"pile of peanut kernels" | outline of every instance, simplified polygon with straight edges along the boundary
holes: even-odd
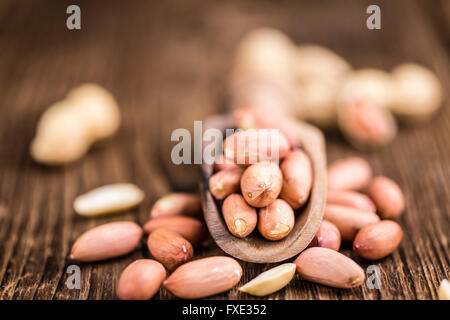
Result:
[[[118,283],[117,294],[120,299],[148,299],[158,292],[162,285],[176,296],[182,298],[199,298],[215,294],[227,290],[238,283],[242,275],[242,269],[238,262],[231,258],[218,256],[201,259],[191,262],[194,252],[194,247],[199,246],[208,238],[208,232],[200,218],[202,214],[200,198],[196,195],[184,193],[173,193],[160,198],[152,207],[149,220],[142,228],[134,222],[124,221],[104,224],[87,231],[76,240],[71,251],[71,258],[83,262],[91,262],[107,260],[129,254],[139,247],[144,233],[148,235],[147,246],[153,259],[140,259],[130,264],[122,273]],[[78,197],[74,203],[75,210],[80,214],[91,217],[118,212],[137,206],[143,200],[143,192],[138,188],[129,184],[117,184],[100,187]],[[166,269],[172,273],[166,280]]]
[[[223,200],[222,213],[230,233],[239,238],[243,238],[249,235],[257,225],[259,233],[268,240],[278,240],[287,236],[292,229],[295,221],[294,209],[301,208],[307,201],[313,181],[312,164],[307,154],[296,146],[292,149],[289,143],[295,137],[285,138],[281,130],[290,135],[289,123],[280,118],[275,119],[272,126],[268,121],[260,122],[261,110],[253,108],[238,108],[233,113],[237,127],[244,123],[254,128],[240,131],[228,137],[224,143],[224,155],[219,158],[220,165],[216,165],[217,172],[209,180],[210,192],[219,200]],[[387,177],[380,176],[373,178],[371,166],[363,158],[353,157],[341,160],[331,164],[328,169],[328,193],[324,219],[310,247],[314,247],[300,254],[294,262],[301,277],[316,282],[336,287],[348,288],[361,285],[364,280],[364,271],[357,264],[338,252],[342,240],[349,242],[353,241],[353,249],[360,256],[369,260],[381,259],[392,253],[400,244],[403,233],[401,228],[395,221],[379,219],[394,219],[399,217],[406,207],[403,193],[397,184]],[[272,136],[268,140],[278,141],[276,154],[281,158],[280,166],[270,161],[258,161],[268,144],[261,143],[262,128],[276,129],[269,133],[278,134],[278,139]],[[249,163],[249,158],[253,155],[254,163]],[[259,208],[258,216],[255,208]],[[367,194],[358,191],[364,190]]]
[[[244,170],[234,163],[240,154],[231,149],[231,155],[216,164],[216,174],[210,179],[211,191],[218,199],[225,198],[223,209],[224,218],[231,233],[238,237],[245,237],[258,225],[259,232],[268,240],[276,240],[286,236],[292,228],[295,218],[292,208],[301,207],[307,200],[312,182],[311,165],[285,115],[297,115],[325,127],[337,125],[355,146],[362,148],[386,145],[395,136],[396,124],[391,112],[399,118],[415,122],[430,118],[437,111],[442,99],[440,84],[432,73],[420,66],[409,64],[398,67],[390,74],[377,70],[353,71],[343,59],[324,48],[312,45],[294,46],[286,36],[273,29],[260,29],[249,34],[239,47],[235,67],[230,78],[229,99],[237,127],[256,130],[238,133],[258,141],[258,129],[278,129],[280,136],[279,155],[284,159],[280,165],[267,161],[253,164]],[[102,261],[126,255],[138,248],[144,234],[149,234],[146,244],[153,259],[139,259],[127,266],[121,275],[117,287],[117,294],[120,299],[149,299],[163,287],[179,298],[202,298],[229,290],[239,282],[243,273],[240,264],[232,257],[218,256],[192,260],[195,248],[207,239],[208,233],[201,219],[200,197],[191,194],[174,193],[157,200],[150,213],[150,219],[143,227],[128,221],[107,223],[87,231],[76,240],[71,251],[71,258],[83,262]],[[293,279],[296,271],[302,279],[334,287],[350,288],[363,284],[365,271],[352,260],[339,252],[341,240],[352,242],[355,253],[367,260],[381,259],[395,251],[402,239],[402,229],[393,219],[398,218],[405,208],[404,195],[395,182],[385,177],[372,177],[372,171],[365,159],[353,157],[337,161],[329,166],[327,203],[322,224],[309,247],[291,263],[285,263],[264,272],[238,289],[251,295],[264,296],[282,289]],[[82,157],[93,143],[113,135],[119,127],[120,117],[116,103],[109,93],[96,85],[87,85],[74,90],[67,98],[51,107],[40,120],[36,136],[31,145],[32,157],[39,162],[54,165],[70,163]],[[98,188],[76,198],[73,206],[77,213],[89,217],[127,210],[139,205],[144,197],[143,191],[131,184],[121,183]],[[450,284],[444,279],[439,290],[440,299],[450,299]],[[260,208],[259,222],[254,207]]]
[[[76,240],[71,251],[71,258],[82,262],[92,262],[116,258],[130,253],[139,247],[144,232],[148,234],[147,247],[153,259],[139,259],[127,266],[120,276],[116,293],[120,299],[148,299],[157,293],[162,286],[177,297],[187,299],[203,298],[232,289],[240,280],[244,270],[237,261],[231,257],[219,256],[203,258],[192,261],[195,247],[201,245],[207,237],[207,231],[200,217],[201,213],[200,198],[196,195],[181,193],[171,193],[156,201],[150,213],[150,219],[143,227],[128,221],[107,223],[87,231]],[[352,288],[364,282],[365,274],[362,268],[350,258],[338,252],[342,241],[352,242],[355,253],[365,259],[372,260],[382,259],[396,250],[402,239],[402,231],[399,225],[392,220],[400,216],[404,209],[405,201],[400,188],[391,180],[385,177],[373,177],[369,164],[362,158],[353,157],[334,162],[328,168],[328,199],[323,221],[309,248],[304,251],[291,263],[284,263],[264,272],[238,289],[255,296],[264,296],[282,289],[293,279],[296,272],[302,279],[338,288]],[[139,204],[143,197],[142,191],[130,184],[117,184],[99,188],[77,198],[74,205],[76,211],[86,216],[95,216],[124,210]],[[441,299],[448,298],[448,282],[444,281],[439,291]],[[230,228],[231,232],[237,236],[241,234]],[[120,199],[111,205],[111,201],[117,197]],[[234,169],[223,168],[219,173]],[[172,273],[167,279],[166,269]],[[366,190],[365,194],[355,190]]]
[[[130,264],[121,274],[117,288],[117,294],[120,299],[150,299],[162,286],[179,298],[202,298],[229,290],[239,282],[243,273],[240,264],[231,257],[216,256],[190,261],[193,257],[195,247],[203,243],[209,234],[201,220],[201,208],[199,196],[174,192],[157,201],[152,208],[149,221],[142,228],[134,222],[124,221],[104,224],[87,231],[76,240],[71,251],[71,258],[83,262],[92,262],[113,259],[130,253],[139,247],[144,233],[149,234],[146,244],[153,259],[140,259]],[[293,279],[296,271],[304,279],[336,287],[348,288],[363,284],[364,272],[355,262],[338,252],[341,240],[352,241],[355,252],[365,259],[379,259],[393,252],[401,241],[402,232],[398,224],[387,219],[380,222],[375,210],[384,218],[396,218],[404,209],[404,197],[396,184],[387,178],[379,177],[373,179],[370,167],[362,158],[349,158],[330,165],[328,172],[328,195],[325,219],[308,249],[301,253],[293,263],[284,263],[263,273],[238,289],[251,295],[264,296],[281,289]],[[285,159],[281,163],[281,175],[289,176],[292,172],[294,186],[286,185],[290,192],[283,192],[285,182],[280,180],[278,165],[269,162],[266,167],[273,169],[278,191],[286,201],[283,212],[288,212],[289,219],[273,229],[261,227],[260,232],[270,240],[283,236],[292,228],[293,219],[292,210],[287,203],[294,207],[301,206],[308,196],[312,181],[309,158],[297,146],[301,145],[289,124],[281,117],[261,118],[261,109],[235,109],[234,116],[237,126],[246,126],[279,129],[280,140],[278,154]],[[140,204],[144,197],[144,192],[133,184],[119,183],[98,188],[76,198],[74,202],[74,210],[81,215],[91,217],[130,209]],[[244,203],[248,201],[255,206],[272,206],[268,202],[277,197],[272,188],[262,188],[263,198],[244,197],[234,194],[227,196],[240,199],[229,202],[231,215],[225,218],[233,234],[242,237],[249,233],[256,223],[254,209]],[[225,177],[224,190],[216,189],[221,179],[211,177],[211,191],[218,197],[237,190],[226,184],[230,172],[233,179],[241,176],[242,170],[233,162],[241,157],[232,147],[229,153],[227,146],[235,146],[225,142],[225,154],[230,153],[234,157],[217,162],[216,171]],[[240,188],[261,194],[257,181],[263,174],[252,174]],[[240,210],[235,203],[242,204],[252,212],[253,221],[247,219],[248,215]],[[265,165],[259,169],[258,163],[246,168],[250,174],[253,170],[266,172]],[[449,287],[444,280],[440,290],[440,296],[445,298]],[[258,135],[258,129],[254,131],[242,131],[236,135]],[[269,222],[274,211],[266,209],[266,214]],[[353,191],[365,188],[369,196]],[[242,153],[244,161],[250,154]],[[50,144],[48,154],[53,154]],[[172,272],[168,279],[166,270]],[[87,118],[85,128],[90,127]],[[224,208],[224,215],[229,210]]]
[[[327,48],[312,44],[295,45],[288,37],[279,30],[268,28],[258,28],[246,34],[237,47],[233,67],[229,78],[228,95],[228,102],[231,108],[253,107],[266,109],[311,122],[327,130],[339,128],[345,138],[355,147],[362,150],[373,149],[385,146],[393,140],[397,133],[397,119],[404,123],[413,125],[422,123],[432,118],[442,104],[443,96],[443,89],[438,79],[433,72],[415,63],[405,63],[397,66],[390,72],[372,68],[354,70],[346,60]]]
[[[313,180],[312,167],[311,162],[307,154],[299,148],[291,150],[288,140],[283,134],[276,130],[254,129],[248,129],[229,136],[224,142],[224,156],[218,158],[223,162],[215,167],[219,171],[209,178],[209,188],[214,197],[219,200],[223,200],[222,210],[223,216],[229,231],[236,237],[244,238],[250,234],[256,227],[261,235],[268,240],[278,240],[287,236],[293,228],[295,220],[294,210],[303,206],[308,200]],[[280,166],[275,161],[279,158],[284,159]],[[270,150],[278,150],[270,154],[274,159],[268,156]],[[248,166],[244,171],[239,165]],[[266,139],[274,144],[267,143]],[[259,209],[258,215],[255,208]]]
[[[238,290],[258,296],[270,294],[286,286],[294,277],[295,271],[305,280],[340,288],[351,288],[363,284],[365,277],[364,270],[350,258],[338,252],[342,240],[352,242],[354,251],[363,258],[370,260],[378,260],[392,253],[399,246],[403,234],[399,225],[391,220],[380,221],[380,216],[385,219],[395,219],[404,211],[405,200],[402,192],[395,182],[385,177],[373,177],[371,167],[364,159],[355,157],[341,160],[331,164],[328,169],[328,197],[323,221],[309,248],[300,254],[293,263],[285,263],[263,273]],[[310,159],[300,148],[291,148],[288,141],[279,130],[269,131],[278,134],[278,138],[270,137],[270,141],[278,141],[278,152],[273,153],[282,157],[280,167],[271,160],[258,161],[267,150],[260,147],[269,145],[261,142],[260,129],[250,130],[239,131],[224,141],[224,154],[228,162],[218,163],[217,173],[210,178],[211,192],[218,198],[224,199],[223,208],[224,219],[231,233],[242,238],[251,233],[258,222],[258,230],[266,239],[277,240],[286,236],[291,230],[295,220],[293,208],[298,208],[304,205],[308,198],[313,180]],[[192,194],[175,193],[166,196],[156,202],[150,213],[150,219],[144,226],[148,249],[153,259],[140,259],[129,265],[123,272],[119,280],[117,292],[120,299],[147,299],[153,296],[162,285],[175,296],[182,298],[202,298],[231,289],[239,282],[243,272],[239,263],[231,257],[210,257],[188,262],[193,258],[195,246],[201,245],[208,235],[205,226],[199,218],[201,211],[200,198]],[[90,262],[110,259],[128,254],[137,248],[144,233],[141,227],[132,222],[113,222],[91,229],[79,237],[72,247],[71,258],[79,261]],[[75,211],[87,217],[124,210],[138,205],[143,198],[143,192],[131,184],[116,184],[99,188],[78,197],[74,203]],[[260,208],[259,220],[254,207]],[[236,162],[247,166],[243,171]],[[166,280],[166,269],[172,272]],[[256,164],[248,162],[253,158],[257,159]],[[368,195],[357,192],[364,189]],[[236,192],[243,191],[243,196]]]

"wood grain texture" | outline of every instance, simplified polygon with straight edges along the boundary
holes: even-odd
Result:
[[[202,164],[200,190],[202,199],[205,221],[212,237],[218,246],[226,253],[243,261],[259,263],[270,263],[279,262],[293,257],[306,248],[312,240],[320,226],[325,208],[327,187],[326,172],[326,158],[324,137],[320,130],[306,123],[298,122],[295,126],[297,136],[305,152],[309,155],[313,168],[314,181],[311,191],[310,199],[305,207],[296,211],[295,224],[287,237],[277,241],[268,241],[255,232],[242,239],[233,236],[228,230],[223,217],[221,208],[223,201],[216,201],[210,191],[208,182],[213,172],[213,165]],[[215,115],[205,120],[205,128],[217,129],[224,133],[229,129],[234,129],[230,113],[219,116]]]
[[[342,55],[356,68],[377,67],[388,70],[405,60],[419,62],[435,71],[448,94],[450,83],[449,46],[449,7],[447,1],[275,1],[180,1],[75,1],[82,8],[82,31],[70,31],[65,28],[66,7],[74,1],[0,1],[0,299],[114,299],[119,272],[136,259],[150,256],[143,242],[139,250],[122,258],[95,264],[81,264],[81,290],[68,290],[66,268],[73,263],[68,258],[71,245],[80,234],[91,227],[111,221],[128,220],[142,224],[147,220],[150,207],[156,199],[171,190],[197,190],[198,168],[192,165],[176,166],[170,160],[172,130],[179,128],[193,129],[193,122],[224,111],[221,101],[221,89],[226,73],[230,68],[232,51],[239,38],[251,28],[266,25],[277,27],[286,32],[298,43],[313,42],[325,45]],[[421,127],[401,129],[395,141],[388,148],[375,152],[362,154],[373,166],[375,173],[388,175],[400,184],[408,198],[406,212],[399,221],[404,231],[404,238],[399,249],[393,255],[374,263],[381,269],[381,290],[372,290],[364,286],[350,290],[340,290],[314,284],[296,278],[284,289],[272,295],[269,299],[436,299],[438,285],[442,279],[449,278],[450,182],[450,107],[447,98],[444,106],[432,122]],[[123,114],[123,125],[118,135],[102,147],[91,151],[83,160],[69,167],[58,169],[46,168],[33,163],[27,150],[39,116],[49,104],[61,98],[74,86],[85,82],[96,82],[110,90],[118,100]],[[87,219],[76,215],[72,208],[72,199],[94,187],[120,181],[133,182],[146,191],[146,199],[138,209],[116,216]],[[331,132],[327,134],[327,153],[329,161],[352,155],[362,155],[344,142],[341,135]],[[382,9],[382,30],[370,31],[365,28],[365,8],[375,2]],[[273,265],[243,263],[242,284]],[[225,254],[211,243],[195,252],[197,257]],[[253,298],[234,289],[211,299],[248,299]],[[372,264],[358,258],[344,244],[344,253],[353,258],[365,268]],[[155,299],[174,298],[162,289]]]

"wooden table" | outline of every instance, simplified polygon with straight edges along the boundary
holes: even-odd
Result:
[[[149,256],[145,244],[133,254],[107,262],[81,265],[81,290],[69,290],[65,284],[67,277],[66,268],[73,263],[68,258],[70,248],[77,236],[91,227],[115,220],[131,220],[143,224],[154,201],[171,190],[197,190],[198,166],[174,166],[170,160],[171,143],[170,134],[176,128],[193,128],[193,121],[224,111],[221,105],[221,85],[230,66],[233,49],[240,36],[254,27],[265,25],[278,27],[288,33],[297,43],[314,42],[328,46],[346,58],[355,68],[374,67],[389,69],[407,59],[421,63],[435,70],[448,93],[449,85],[449,32],[450,7],[448,1],[275,1],[75,1],[82,9],[82,30],[70,31],[65,28],[67,6],[74,1],[1,1],[0,11],[0,299],[114,299],[117,279],[125,266],[136,259]],[[393,255],[375,263],[381,270],[381,290],[370,290],[365,285],[352,290],[338,290],[296,279],[285,289],[268,297],[272,299],[436,299],[440,280],[449,278],[450,146],[450,108],[447,101],[439,114],[431,123],[419,128],[402,128],[396,140],[386,149],[362,155],[370,161],[376,173],[388,175],[402,186],[407,198],[407,209],[400,222],[404,230],[404,238],[400,248]],[[83,82],[96,82],[108,88],[118,99],[123,115],[123,125],[118,135],[103,147],[92,151],[81,161],[67,168],[51,169],[35,164],[29,156],[28,148],[39,116],[50,104],[61,98],[73,87]],[[82,218],[74,213],[71,202],[77,195],[97,186],[120,181],[134,182],[146,191],[146,199],[138,209],[124,214],[95,219]],[[328,134],[328,161],[351,155],[360,155],[336,134]],[[367,5],[379,3],[382,13],[382,30],[368,30],[365,26]],[[245,271],[241,284],[270,266],[241,263]],[[212,244],[196,252],[198,257],[224,254]],[[234,289],[212,299],[250,299]],[[371,263],[356,258],[348,248],[344,251],[366,267]],[[174,298],[162,289],[155,299]]]

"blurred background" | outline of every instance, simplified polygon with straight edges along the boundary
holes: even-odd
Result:
[[[74,238],[83,230],[98,223],[75,217],[70,206],[75,196],[97,186],[118,181],[133,181],[146,191],[147,197],[137,214],[130,213],[126,216],[145,223],[151,203],[170,190],[196,191],[198,182],[198,168],[194,166],[174,166],[170,160],[170,152],[175,143],[170,141],[171,132],[177,128],[193,129],[193,121],[227,111],[223,103],[223,85],[232,64],[233,51],[241,37],[251,29],[263,26],[275,27],[286,33],[297,44],[310,42],[326,46],[345,58],[355,69],[373,67],[388,70],[401,62],[410,61],[422,64],[435,72],[447,93],[449,87],[450,1],[287,1],[248,0],[210,1],[191,0],[187,1],[77,1],[16,1],[2,0],[0,7],[0,298],[74,298],[61,284],[67,253]],[[436,289],[426,283],[442,277],[448,264],[448,241],[450,181],[450,109],[446,101],[433,121],[419,127],[402,128],[392,144],[380,150],[367,153],[356,151],[336,132],[327,133],[327,154],[329,161],[346,156],[361,155],[368,159],[375,171],[391,177],[403,186],[409,202],[403,222],[416,244],[406,244],[397,262],[398,268],[412,269],[407,276],[426,280],[413,287],[402,285],[402,277],[393,279],[389,293],[362,293],[372,298],[405,297],[431,298],[436,296]],[[63,98],[71,88],[86,82],[95,82],[108,89],[117,99],[124,120],[118,134],[102,148],[91,150],[83,160],[64,168],[51,169],[34,163],[27,152],[40,115],[52,103]],[[102,265],[93,267],[99,272],[108,270],[100,280],[94,271],[88,275],[103,284],[114,282],[126,262],[109,269]],[[68,30],[66,8],[73,3],[81,7],[81,30]],[[381,7],[381,30],[368,30],[366,8],[373,3]],[[110,298],[113,293],[104,291],[100,284],[77,293],[77,298]],[[436,271],[423,266],[427,263],[435,266]],[[334,291],[320,291],[330,297]],[[420,216],[426,213],[431,218],[425,220]],[[419,223],[422,229],[414,233]]]
[[[448,78],[448,5],[446,1],[416,1],[377,2],[382,12],[382,30],[370,30],[366,28],[366,9],[371,1],[322,1],[316,4],[305,1],[183,1],[169,1],[162,3],[151,1],[130,1],[125,5],[120,1],[78,1],[82,16],[82,30],[69,30],[64,26],[67,18],[66,9],[73,2],[67,1],[1,1],[1,74],[2,118],[8,118],[16,131],[20,125],[20,139],[31,140],[38,115],[49,105],[62,98],[72,87],[85,82],[94,82],[108,88],[118,100],[126,121],[118,140],[130,141],[126,136],[133,135],[139,138],[131,140],[144,145],[139,149],[149,156],[144,160],[162,168],[172,184],[182,189],[195,187],[196,169],[171,167],[167,158],[173,145],[170,141],[170,134],[176,128],[192,128],[194,119],[199,120],[210,114],[221,112],[221,89],[231,66],[233,51],[241,37],[251,29],[262,26],[275,27],[285,32],[297,44],[308,42],[326,46],[342,56],[355,68],[375,67],[387,70],[404,61],[418,62],[434,70],[444,82]],[[4,143],[14,144],[18,153],[28,146],[13,140],[10,135],[3,135],[9,138]],[[123,157],[131,157],[134,151],[129,149]]]

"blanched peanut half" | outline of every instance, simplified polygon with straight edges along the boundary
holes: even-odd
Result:
[[[259,212],[258,226],[258,230],[262,236],[269,240],[277,240],[281,239],[285,237],[289,234],[293,227],[295,222],[295,218],[293,210],[288,203],[281,199],[278,199],[266,207],[260,209]]]
[[[372,176],[372,170],[370,164],[362,158],[358,157],[349,157],[334,162],[329,165],[327,170],[328,180],[328,189],[360,190],[366,188],[370,183]]]
[[[389,255],[396,250],[402,240],[403,234],[401,227],[395,221],[385,220],[374,224],[369,225],[361,229],[357,234],[353,243],[353,250],[360,256],[369,260],[376,260],[381,259]]]
[[[294,49],[294,54],[295,58],[292,69],[297,81],[297,86],[299,90],[302,104],[300,107],[299,116],[303,119],[310,121],[323,128],[330,128],[336,126],[336,97],[344,78],[351,70],[351,66],[341,57],[327,48],[322,46],[311,44],[303,44]]]
[[[240,181],[243,171],[242,169],[237,167],[237,168],[226,169],[218,172],[211,176],[209,180],[209,187],[211,192],[215,198],[221,200],[233,193],[239,191],[240,187]]]
[[[165,288],[177,297],[185,299],[195,299],[202,298],[220,293],[228,290],[238,283],[242,275],[242,269],[237,261],[229,257],[217,256],[197,260],[184,264],[175,270],[164,283]]]
[[[391,108],[394,113],[402,121],[411,124],[420,123],[429,120],[436,112],[442,104],[443,96],[443,89],[439,80],[432,71],[424,67],[414,63],[405,63],[396,67],[392,72],[396,93],[395,98],[395,102]]]
[[[336,127],[337,121],[336,99],[336,95],[340,87],[341,82],[336,80],[328,79],[313,78],[301,84],[299,92],[303,104],[300,109],[299,116],[302,119],[313,123],[324,129],[331,129]]]
[[[216,159],[214,163],[214,171],[217,172],[226,169],[236,168],[238,167],[234,162],[227,159],[226,158],[223,154],[220,154]]]
[[[166,272],[162,264],[154,260],[148,259],[141,259],[135,261],[126,267],[120,276],[117,289],[117,295],[120,300],[146,300],[151,298],[158,292],[160,287],[166,276]]]
[[[326,220],[323,220],[316,234],[311,242],[308,247],[322,247],[327,248],[338,251],[340,247],[341,243],[341,235],[338,228],[332,223]]]
[[[395,97],[395,89],[392,77],[388,72],[378,69],[362,69],[354,72],[350,73],[342,83],[337,99],[338,106],[357,100],[367,102],[381,108],[389,108],[392,104]]]
[[[360,285],[364,282],[365,276],[364,271],[359,265],[349,258],[342,254],[331,249],[315,247],[314,248],[310,248],[301,253],[294,262],[297,266],[297,273],[304,279],[321,284],[339,288],[352,288]]]
[[[106,90],[98,85],[90,83],[87,83],[75,88],[68,93],[66,100],[75,107],[88,125],[90,134],[94,140],[102,140],[114,134],[118,129],[120,125],[121,119],[120,111],[114,97]]]
[[[264,161],[252,165],[245,170],[241,178],[240,184],[242,193],[245,199],[249,205],[259,208],[264,207],[275,201],[280,193],[282,188],[282,174],[280,168],[274,162]]]
[[[257,222],[257,214],[256,209],[248,205],[244,198],[239,194],[235,193],[230,195],[224,200],[222,208],[223,215],[229,231],[235,236],[240,238],[244,238],[252,232],[256,226]]]
[[[234,64],[236,69],[242,70],[243,72],[263,74],[268,76],[272,76],[280,73],[289,74],[291,69],[291,53],[294,45],[287,35],[276,29],[264,27],[252,30],[245,35],[239,43],[235,51]]]
[[[342,82],[342,78],[351,70],[350,64],[344,59],[326,47],[314,44],[307,43],[301,45],[294,49],[294,54],[295,60],[293,61],[292,70],[300,83],[305,83],[317,79],[324,82],[329,81],[337,82],[336,81]]]
[[[368,225],[379,222],[379,218],[377,214],[369,211],[364,211],[348,207],[335,205],[327,205],[324,214],[324,218],[334,224],[339,230],[341,234],[343,240],[348,241],[352,241],[359,230]]]
[[[376,212],[376,208],[374,203],[369,197],[364,194],[355,191],[345,190],[329,189],[327,193],[327,204],[331,204],[345,206],[365,211]]]
[[[405,206],[405,199],[403,193],[398,185],[392,180],[386,177],[382,176],[378,176],[373,179],[370,185],[368,191],[369,196],[373,199],[377,208],[378,213],[382,218],[387,219],[393,219],[397,218],[401,215],[404,210]]]
[[[149,250],[153,257],[164,265],[169,270],[173,270],[182,264],[188,261],[192,258],[194,252],[191,243],[177,233],[164,228],[160,228],[152,232],[148,238],[147,244]]]
[[[79,261],[88,262],[104,260],[121,256],[129,253],[135,249],[139,244],[143,233],[141,227],[132,222],[122,221],[124,222],[113,222],[102,225],[89,230],[81,235],[74,244],[71,251],[71,258]]]
[[[351,144],[358,149],[363,150],[368,150],[385,146],[391,142],[395,137],[397,133],[397,126],[394,118],[388,109],[377,106],[366,101],[357,100],[341,105],[338,109],[338,125],[344,135]]]
[[[273,110],[267,108],[249,107],[242,107],[234,110],[232,114],[234,122],[237,127],[245,130],[248,129],[256,129],[260,128],[265,129],[278,129],[286,138],[291,146],[299,146],[300,142],[296,128],[294,124],[280,114],[275,113]]]
[[[275,129],[249,129],[247,130],[239,131],[228,137],[227,137],[223,143],[224,154],[228,160],[232,160],[239,165],[247,165],[256,163],[260,161],[268,161],[266,160],[278,161],[284,157],[288,152],[290,147],[288,141],[280,131]]]
[[[143,191],[133,184],[125,183],[118,183],[103,186],[92,190],[84,194],[77,197],[74,201],[74,208],[77,213],[81,215],[90,217],[95,216],[128,210],[140,204],[144,198],[144,194]]]
[[[295,117],[298,112],[298,108],[301,104],[299,89],[292,80],[291,74],[284,74],[280,71],[275,75],[268,76],[260,73],[249,73],[240,69],[234,69],[229,73],[226,97],[227,106],[231,109],[251,108],[268,110],[269,114],[277,116]],[[237,127],[241,129],[247,129],[255,127]]]
[[[281,193],[281,198],[288,202],[295,209],[304,205],[308,199],[311,190],[313,179],[312,167],[311,162],[308,156],[304,151],[298,149],[290,152],[283,161],[280,166],[283,176],[283,185]]]
[[[239,291],[248,293],[257,296],[265,296],[275,292],[281,289],[287,285],[291,281],[295,274],[296,269],[296,265],[292,263],[286,263],[268,270],[262,273],[252,280],[243,286],[239,288]]]
[[[180,215],[197,216],[201,215],[202,210],[201,207],[201,201],[199,196],[194,194],[184,193],[179,192],[168,194],[157,200],[153,206],[150,212],[150,218],[153,218],[169,216]]]
[[[150,233],[160,228],[164,228],[170,230],[179,234],[190,242],[194,246],[201,244],[206,238],[208,234],[206,229],[203,223],[199,220],[191,217],[183,216],[168,216],[166,217],[156,218],[148,221],[144,226],[144,230],[146,233]]]
[[[120,112],[114,99],[111,94],[99,86],[94,84],[86,84],[72,90],[64,100],[57,102],[51,106],[44,112],[39,121],[37,128],[36,135],[30,146],[30,151],[33,158],[38,162],[50,165],[63,165],[77,160],[86,154],[91,145],[95,142],[113,135],[118,129],[120,125]]]
[[[447,279],[443,279],[441,283],[438,292],[440,301],[441,300],[450,300],[450,283]]]
[[[34,160],[40,163],[51,165],[62,165],[73,162],[77,160],[86,154],[92,142],[92,138],[89,132],[88,124],[84,120],[79,113],[71,104],[64,100],[56,103],[49,107],[42,115],[38,123],[35,136],[30,145],[30,153]]]

